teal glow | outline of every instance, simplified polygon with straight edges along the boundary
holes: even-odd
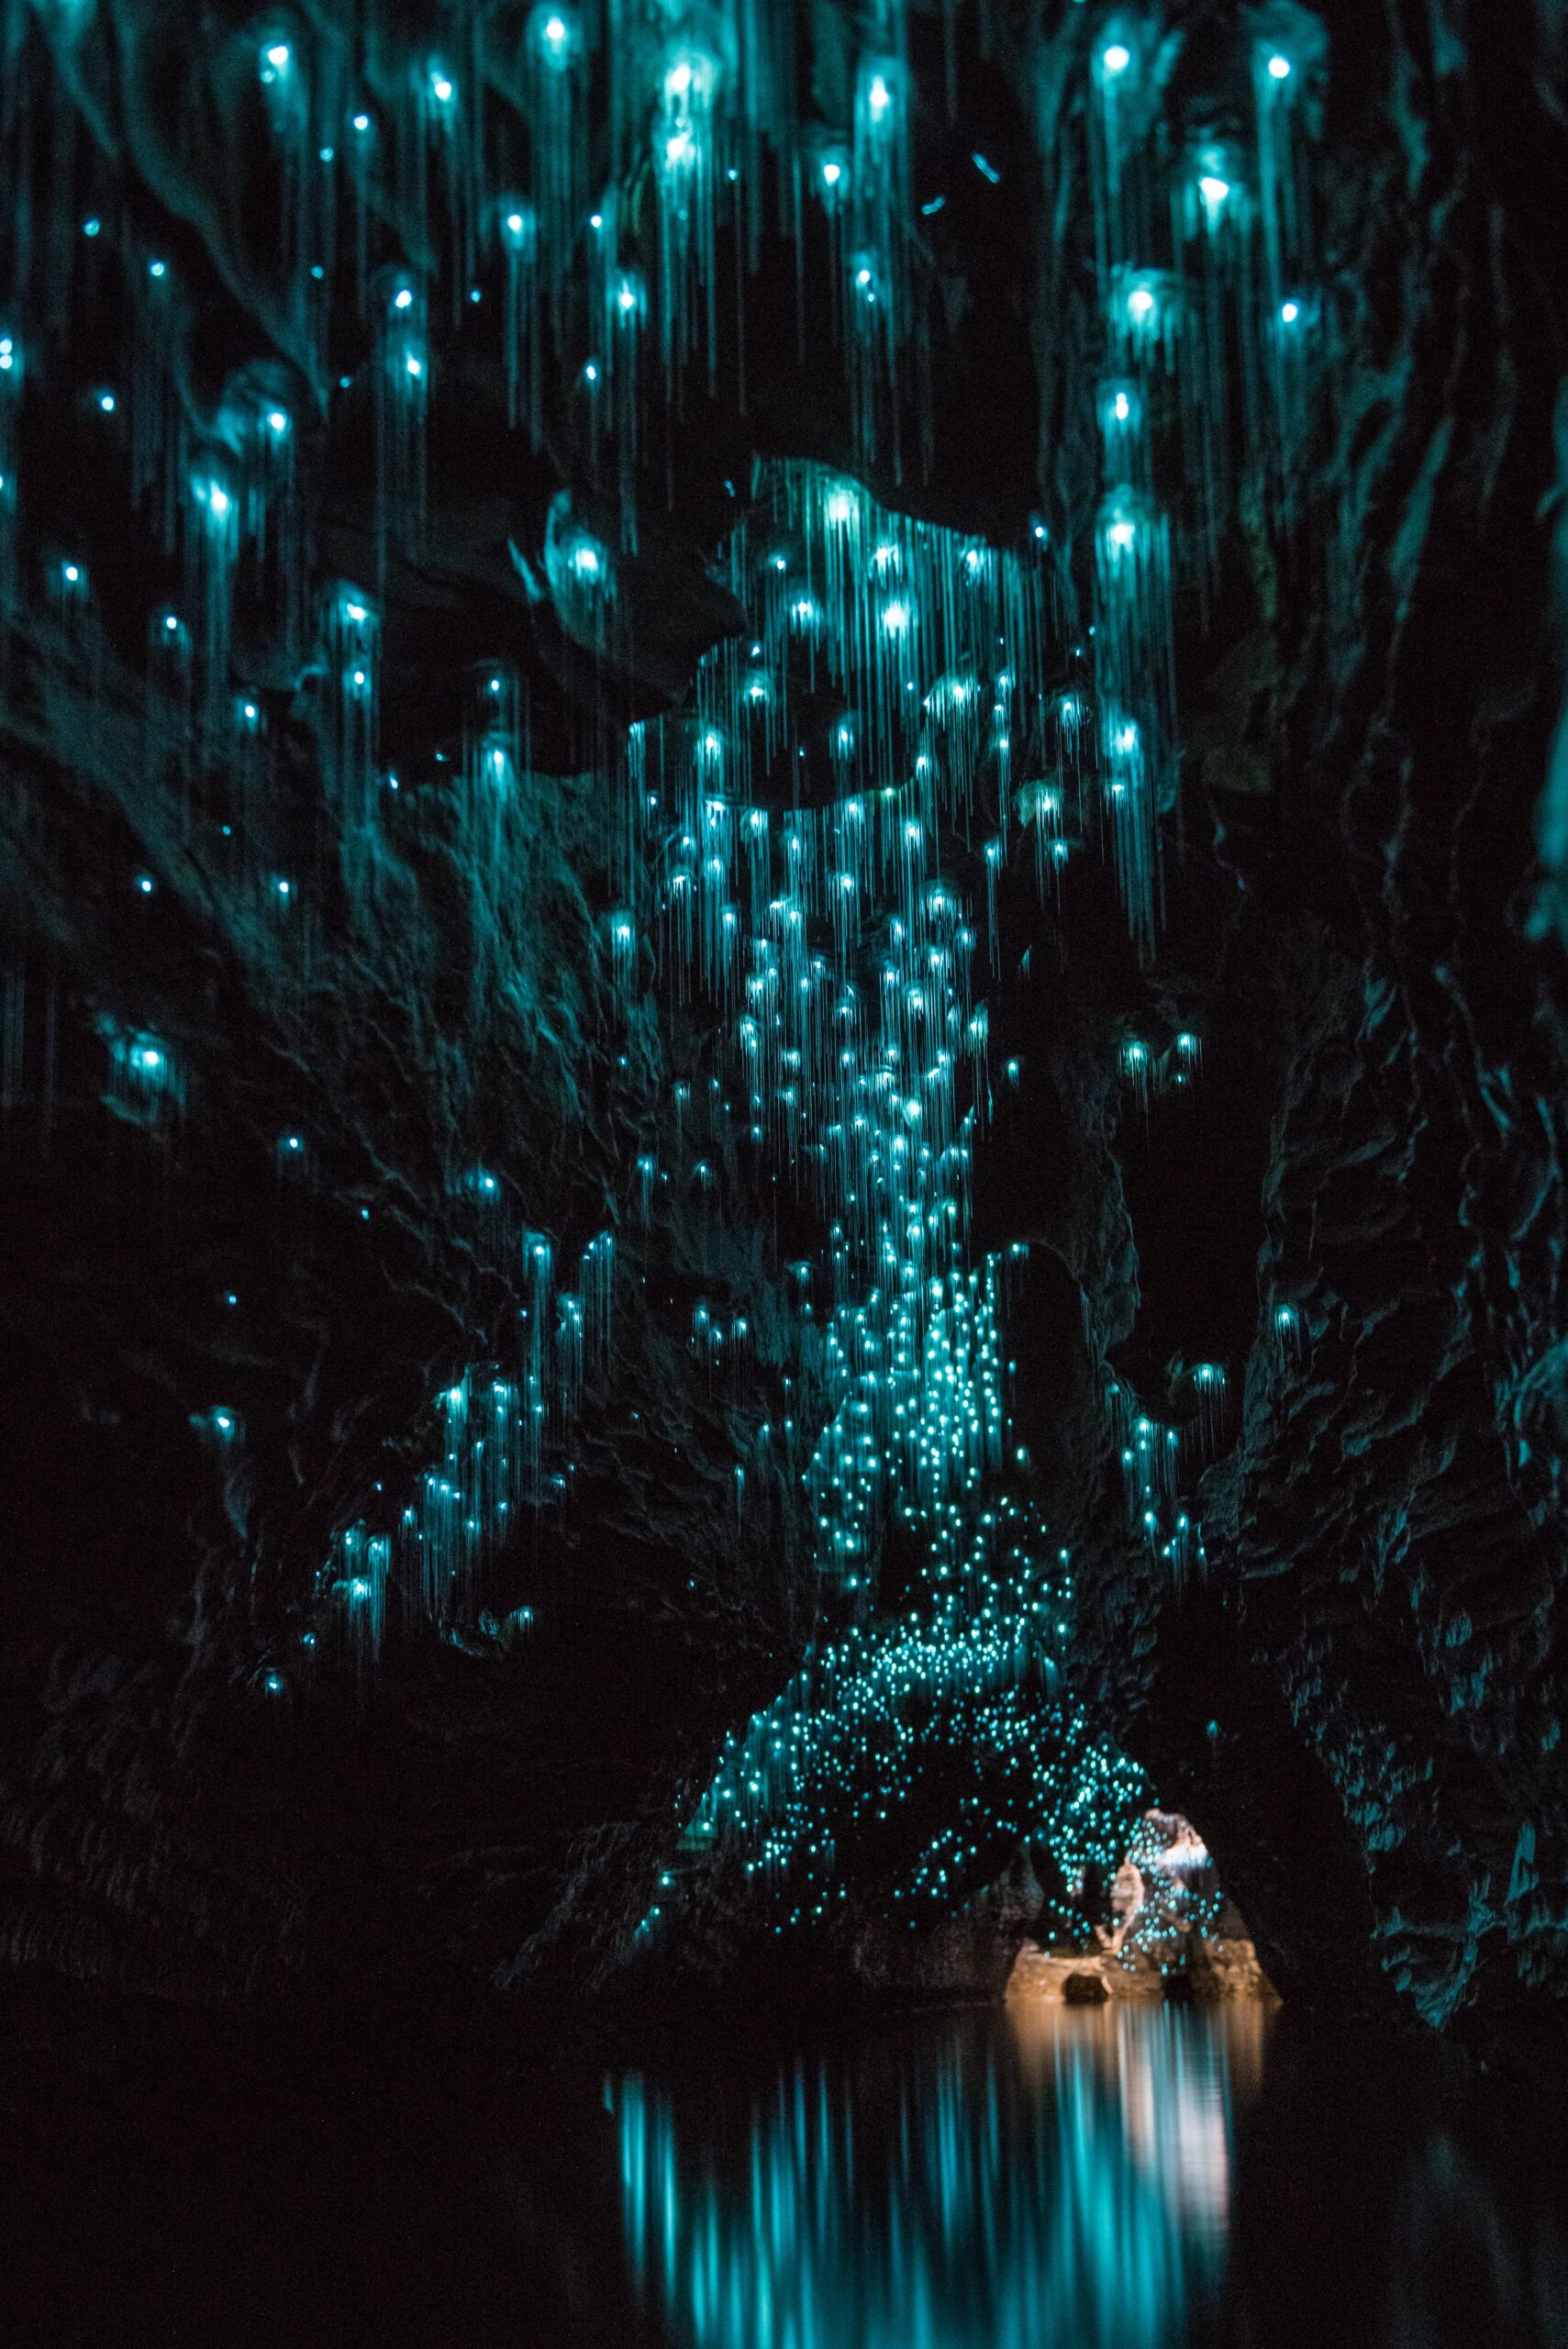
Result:
[[[541,555],[510,552],[528,596],[593,654],[626,651],[645,458],[702,358],[715,370],[720,254],[774,228],[764,181],[815,189],[828,267],[800,253],[800,308],[843,371],[852,427],[841,471],[773,461],[740,484],[719,564],[746,627],[702,658],[684,706],[612,745],[602,779],[616,857],[595,930],[606,1019],[704,1028],[712,1048],[696,1087],[675,1067],[605,1212],[652,1225],[666,1186],[696,1216],[724,1217],[741,1143],[812,1221],[774,1329],[705,1303],[689,1341],[730,1403],[736,1520],[804,1479],[820,1587],[808,1691],[780,1695],[803,1759],[732,1842],[731,1858],[762,1865],[748,1833],[801,1847],[836,1744],[818,1706],[885,1731],[914,1688],[962,1687],[999,1753],[1039,1725],[1044,1761],[1079,1754],[1064,1564],[1030,1510],[1000,1368],[1007,1252],[980,1263],[969,1230],[975,1155],[1032,1073],[1020,1039],[994,1042],[988,1003],[1029,904],[1054,911],[1095,849],[1113,864],[1138,954],[1152,952],[1182,778],[1171,652],[1175,590],[1202,592],[1241,466],[1207,462],[1244,420],[1248,490],[1271,490],[1305,414],[1301,359],[1321,341],[1302,171],[1320,46],[1274,12],[1245,32],[1254,107],[1228,114],[1224,146],[1183,146],[1158,104],[1166,59],[1151,18],[1105,9],[1077,44],[1095,273],[1077,424],[1100,427],[1092,615],[1065,628],[1064,580],[1043,514],[1005,548],[884,507],[863,484],[914,479],[913,343],[925,241],[912,184],[913,61],[887,10],[843,64],[842,130],[804,134],[784,56],[673,17],[651,48],[606,40],[598,15],[543,3],[524,12],[512,94],[526,138],[491,137],[464,53],[417,50],[367,99],[304,17],[261,17],[236,39],[235,71],[262,90],[289,191],[277,260],[307,334],[332,313],[351,258],[374,348],[353,379],[373,405],[377,577],[391,545],[417,561],[431,422],[460,301],[465,334],[497,337],[512,421],[539,442],[561,392],[593,384],[595,499],[551,501]],[[228,400],[215,435],[180,440],[175,484],[191,600],[150,615],[156,687],[236,773],[245,806],[217,809],[221,863],[267,917],[267,952],[309,952],[343,899],[368,933],[424,776],[384,771],[382,613],[368,590],[306,574],[313,441],[272,373]],[[443,1175],[466,1241],[511,1271],[517,1344],[499,1360],[443,1364],[424,1471],[385,1512],[343,1530],[320,1568],[316,1603],[364,1662],[376,1654],[387,1597],[447,1636],[477,1620],[514,1512],[569,1493],[568,1442],[605,1359],[615,1261],[607,1232],[557,1279],[552,1243],[528,1232],[504,1137],[467,1140]],[[508,1000],[507,915],[520,890],[513,825],[532,794],[519,685],[490,656],[460,758],[431,752],[486,941],[478,986]],[[1183,1426],[1146,1425],[1135,1397],[1114,1405],[1106,1447],[1127,1473],[1129,1536],[1181,1568],[1205,1561],[1191,1491],[1217,1438],[1226,1377],[1206,1364]],[[234,671],[228,625],[236,566],[248,605],[284,581],[269,676],[311,675],[330,870],[305,861],[272,818],[296,729]],[[1121,1056],[1125,1088],[1142,1109],[1202,1081],[1198,1039],[1149,1024]],[[9,425],[33,324],[0,339],[0,476],[14,497]],[[154,340],[179,327],[173,264],[131,250]],[[608,179],[587,179],[589,67],[619,127]],[[888,1530],[913,1542],[916,1560],[896,1624],[879,1618]],[[177,1055],[120,1068],[123,1101],[179,1098]],[[748,1369],[761,1354],[795,1371],[788,1416],[764,1420]],[[396,185],[429,204],[418,239],[371,242]],[[325,1163],[301,1133],[274,1144],[295,1209]],[[112,399],[134,450],[160,412],[130,367]],[[1212,355],[1232,350],[1261,379],[1234,397]],[[1018,1818],[1054,1820],[1065,1782],[1017,1801]],[[356,1199],[367,1251],[395,1219]],[[1296,1352],[1266,1311],[1262,1336],[1276,1358]],[[571,271],[585,298],[562,331]],[[1162,478],[1179,442],[1192,479]],[[951,1851],[927,1873],[951,1896]]]
[[[363,1518],[339,1533],[317,1581],[317,1607],[357,1666],[369,1669],[379,1660],[389,1596],[398,1597],[409,1613],[442,1630],[495,1625],[484,1608],[485,1574],[521,1508],[539,1509],[559,1488],[549,1468],[550,1453],[579,1423],[585,1380],[602,1375],[610,1352],[617,1252],[613,1233],[606,1231],[592,1239],[579,1259],[576,1289],[557,1287],[553,1244],[540,1233],[526,1232],[520,1241],[530,1301],[521,1322],[521,1370],[506,1376],[493,1364],[473,1366],[434,1399],[442,1441],[439,1461],[426,1469],[396,1523],[375,1531]],[[482,1166],[465,1175],[461,1186],[485,1220],[500,1214],[501,1185]],[[521,1629],[533,1620],[524,1609],[508,1619]]]
[[[619,2145],[627,2251],[639,2296],[689,2349],[1178,2349],[1205,2314],[1220,2280],[1229,2224],[1235,2103],[1251,2086],[1264,2024],[1256,2010],[1226,2023],[1182,2011],[1122,2008],[1101,2017],[1049,2009],[862,2043],[851,2052],[783,2063],[773,2072],[672,2086],[635,2073],[606,2084]]]
[[[110,1066],[109,1085],[104,1096],[105,1105],[125,1122],[150,1128],[164,1123],[183,1110],[185,1097],[184,1070],[162,1040],[145,1030],[121,1028],[106,1017],[98,1022],[99,1032],[108,1047]]]

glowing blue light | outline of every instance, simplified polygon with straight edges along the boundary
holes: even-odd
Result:
[[[535,13],[537,44],[546,62],[558,68],[567,63],[573,46],[573,28],[564,15],[558,10],[545,9]]]
[[[1301,306],[1296,299],[1288,299],[1281,305],[1280,315],[1282,323],[1288,327],[1294,325],[1299,321],[1301,315]]]
[[[412,306],[413,296],[411,289],[406,285],[398,288],[394,296],[394,307],[400,311],[406,311]]]
[[[1117,79],[1127,71],[1131,62],[1131,53],[1126,45],[1118,42],[1108,45],[1102,55],[1102,67],[1106,78]]]
[[[157,281],[163,278],[166,273],[166,265],[161,260],[155,260],[149,264],[149,275]]]
[[[150,875],[142,874],[138,877],[136,885],[139,893],[149,895],[154,893],[155,884]]]
[[[101,232],[102,223],[95,216],[85,220],[83,225],[83,234],[89,239],[96,238]]]
[[[105,391],[98,395],[98,405],[102,412],[108,414],[114,414],[117,406],[116,396],[112,392]]]
[[[1282,53],[1277,52],[1269,57],[1267,68],[1270,77],[1276,82],[1283,82],[1289,78],[1293,69],[1289,59]]]

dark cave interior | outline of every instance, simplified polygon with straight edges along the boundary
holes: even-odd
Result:
[[[1153,1803],[1197,1821],[1249,1956],[1285,2005],[1536,2083],[1568,2076],[1568,1647],[1556,1609],[1568,1572],[1568,406],[1563,406],[1568,24],[1556,0],[4,0],[0,337],[0,1952],[23,2098],[50,2034],[318,2031],[330,2016],[565,2038],[694,2013],[896,2014],[912,2003],[1000,1998],[1019,1961],[1100,1970],[1111,1883]],[[1151,1979],[1225,1942],[1207,1912]]]

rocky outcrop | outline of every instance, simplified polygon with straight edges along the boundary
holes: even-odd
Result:
[[[1235,2000],[1274,2000],[1278,1996],[1260,1965],[1255,1945],[1244,1932],[1185,1936],[1178,1943],[1143,1942],[1123,1952],[1049,1947],[1025,1943],[1005,1981],[1007,2005],[1038,2003],[1091,2006],[1123,2000],[1191,2002],[1207,2005]]]

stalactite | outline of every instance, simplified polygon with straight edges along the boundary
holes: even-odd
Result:
[[[14,330],[0,331],[0,611],[8,615],[15,607],[17,591],[17,518],[19,499],[17,428],[25,378],[24,351]]]
[[[1166,520],[1129,490],[1114,492],[1102,507],[1096,531],[1097,670],[1105,733],[1102,748],[1106,819],[1130,930],[1141,952],[1151,953],[1159,907],[1159,816],[1173,806],[1176,778],[1169,531]]]
[[[378,560],[384,574],[389,540],[409,551],[417,544],[424,522],[427,490],[427,421],[430,387],[431,358],[425,296],[406,270],[395,270],[373,294],[376,330],[373,399],[376,452]]]
[[[1185,487],[1191,514],[1192,565],[1206,607],[1218,575],[1219,538],[1235,500],[1233,446],[1254,447],[1257,434],[1256,300],[1252,256],[1254,205],[1237,162],[1223,141],[1200,141],[1173,189],[1174,239],[1182,267],[1182,332],[1179,362]],[[1240,366],[1232,365],[1232,341],[1239,345]]]
[[[719,176],[723,167],[717,107],[721,72],[720,61],[698,49],[684,43],[671,50],[663,63],[654,134],[653,170],[659,206],[659,306],[666,398],[677,406],[684,360],[700,346],[704,350],[710,391],[717,383],[717,350],[716,244]]]
[[[474,276],[483,156],[483,104],[481,85],[461,90],[456,73],[443,55],[424,58],[414,72],[415,104],[421,128],[427,171],[433,154],[451,241],[448,274],[454,308],[462,301]]]
[[[863,462],[874,463],[879,454],[879,425],[895,479],[902,478],[904,460],[901,400],[903,373],[918,354],[913,327],[907,238],[910,209],[910,92],[901,38],[901,12],[883,6],[878,29],[895,37],[897,46],[864,58],[858,70],[854,106],[851,192],[850,283],[846,297],[854,422]]]
[[[527,19],[525,47],[532,178],[532,211],[552,334],[560,340],[563,294],[581,228],[586,189],[584,109],[587,57],[584,27],[576,10],[542,0]]]
[[[310,566],[307,559],[295,401],[298,390],[284,369],[268,362],[242,369],[227,385],[214,423],[214,438],[234,479],[227,484],[236,499],[239,562],[247,568],[260,603],[275,618],[284,661],[292,668],[302,657],[309,618]]]
[[[378,625],[374,607],[361,589],[342,584],[328,597],[325,617],[326,667],[322,734],[322,764],[328,791],[337,815],[344,874],[351,901],[362,910],[374,863],[379,833],[378,783],[374,762],[378,685]]]
[[[296,330],[317,353],[324,348],[330,295],[326,265],[335,247],[333,149],[322,147],[326,124],[336,120],[335,84],[329,70],[331,45],[323,41],[313,55],[303,54],[284,26],[263,33],[257,56],[257,74],[281,178],[282,257],[289,274]]]
[[[1327,39],[1320,21],[1294,0],[1272,0],[1251,14],[1257,180],[1263,257],[1262,344],[1277,429],[1280,486],[1289,513],[1294,511],[1309,420],[1310,355],[1320,324],[1320,303],[1314,287],[1315,258],[1307,169],[1308,139],[1317,127],[1327,53]]]
[[[202,687],[202,721],[211,757],[226,754],[231,700],[229,690],[229,646],[236,563],[239,540],[239,512],[237,495],[222,472],[214,469],[198,472],[191,481],[195,598],[204,616],[200,666]]]

